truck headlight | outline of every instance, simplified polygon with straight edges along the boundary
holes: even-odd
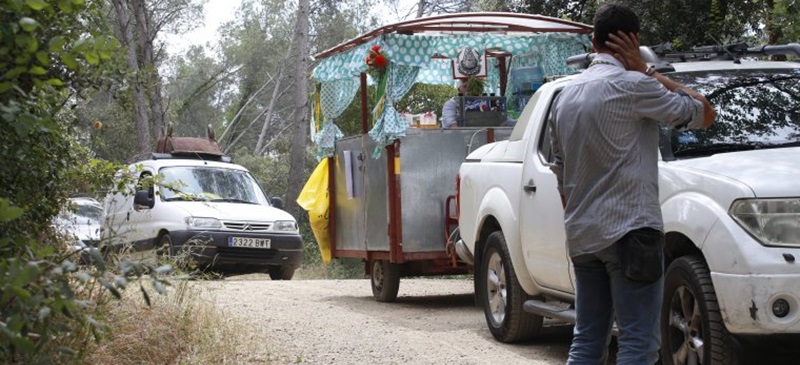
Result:
[[[298,231],[298,228],[296,222],[292,221],[275,221],[273,225],[273,229],[274,231],[283,232],[294,232]]]
[[[743,227],[746,231],[759,240],[762,244],[770,246],[783,246],[800,247],[800,198],[783,198],[779,199],[748,199],[738,200],[733,203],[729,211],[734,220]]]
[[[222,226],[219,220],[215,218],[197,217],[186,217],[185,221],[189,229],[218,229],[222,227]]]

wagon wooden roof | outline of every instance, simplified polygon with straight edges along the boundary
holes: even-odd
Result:
[[[492,12],[473,12],[442,15],[403,21],[383,26],[317,54],[313,57],[317,59],[323,58],[340,53],[387,33],[417,34],[422,33],[432,34],[439,33],[465,33],[476,32],[508,34],[519,33],[532,33],[553,32],[576,33],[584,34],[592,32],[592,27],[585,24],[541,15],[514,13]]]

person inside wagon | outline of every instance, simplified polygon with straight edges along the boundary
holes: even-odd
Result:
[[[466,95],[467,91],[467,84],[466,80],[461,79],[457,85],[458,95],[451,98],[446,101],[442,109],[441,120],[442,128],[450,128],[458,126],[458,120],[459,116],[458,109],[459,102],[458,101],[458,97]]]

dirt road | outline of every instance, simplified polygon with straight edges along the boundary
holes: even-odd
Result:
[[[396,303],[378,303],[372,298],[369,280],[307,280],[271,281],[265,274],[230,277],[219,281],[197,281],[196,286],[208,292],[204,296],[242,324],[242,329],[257,345],[246,350],[245,361],[249,364],[460,364],[509,364],[560,365],[565,363],[571,337],[571,326],[549,326],[538,340],[516,345],[501,344],[494,340],[488,330],[481,310],[473,305],[473,284],[470,280],[424,279],[401,279],[400,294]],[[755,351],[749,348],[742,353],[741,365],[758,364],[795,365],[800,355],[795,353],[777,354],[773,351]],[[797,347],[777,346],[781,351]]]
[[[420,279],[402,279],[400,289],[400,295],[396,303],[378,303],[372,298],[369,280],[307,280],[275,281],[233,277],[222,281],[197,283],[210,292],[208,297],[233,316],[244,321],[257,339],[265,341],[263,352],[250,355],[251,363],[264,363],[267,359],[273,364],[305,363],[316,364],[564,364],[570,340],[570,327],[549,328],[545,340],[519,345],[507,345],[496,342],[487,329],[482,311],[473,305],[472,282],[468,280]]]

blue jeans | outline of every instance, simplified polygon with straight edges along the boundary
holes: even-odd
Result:
[[[653,365],[658,359],[658,352],[660,345],[659,317],[663,293],[663,276],[654,283],[645,283],[629,280],[620,270],[617,242],[609,247],[596,253],[579,256],[572,259],[576,278],[576,301],[575,305],[577,321],[567,363],[569,365],[605,365],[607,358],[612,326],[615,318],[619,332],[617,360],[617,365]]]

